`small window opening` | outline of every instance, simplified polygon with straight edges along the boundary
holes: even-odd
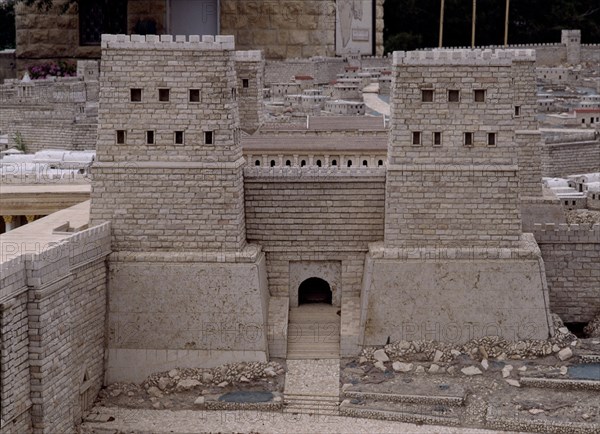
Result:
[[[488,139],[487,143],[489,147],[490,146],[495,146],[496,144],[496,133],[488,133],[487,137]]]
[[[347,165],[347,167],[351,167],[352,165],[352,160],[348,160]]]
[[[367,160],[363,160],[362,162],[362,166],[364,167],[368,167],[368,163]]]
[[[275,167],[276,163],[275,164],[275,160],[271,160],[270,163],[270,167]]]
[[[441,132],[434,132],[433,135],[433,145],[436,146],[441,146],[442,139],[441,136]]]
[[[514,115],[515,117],[519,117],[521,114],[521,106],[515,106],[514,109]]]
[[[242,79],[242,87],[244,88],[248,88],[249,86],[249,79]]]
[[[305,160],[301,160],[301,167],[307,166],[306,165],[306,161]]]
[[[131,102],[141,102],[142,100],[142,89],[140,88],[134,88],[130,89],[130,98]]]
[[[286,160],[285,165],[287,166],[291,166],[291,161],[290,160]]]
[[[332,160],[332,166],[337,166],[337,160],[333,159],[335,160]]]
[[[159,101],[162,102],[168,102],[170,98],[170,90],[168,89],[159,89]]]
[[[149,130],[149,131],[146,132],[146,143],[149,144],[154,144],[155,140],[154,135],[154,131]]]
[[[459,102],[460,100],[460,91],[458,90],[449,90],[448,95],[448,101],[451,102]]]
[[[200,102],[200,90],[198,89],[190,89],[189,92],[189,101],[192,102]]]
[[[468,132],[464,134],[464,142],[465,146],[472,146],[473,144],[473,134],[472,132]]]
[[[259,166],[261,165],[261,161],[259,160],[255,160],[255,166]]]
[[[211,131],[205,131],[204,134],[205,144],[209,145],[212,144],[213,144],[213,132]]]
[[[316,164],[317,164],[318,167],[322,167],[322,163],[321,160],[317,160]]]
[[[125,144],[126,138],[126,134],[125,130],[117,130],[116,133],[116,143],[119,144]]]
[[[412,144],[415,145],[420,145],[421,143],[421,133],[419,132],[413,132],[412,135]]]
[[[422,102],[433,102],[434,92],[434,90],[432,89],[422,89],[421,94],[422,92]]]
[[[576,205],[576,201],[573,200],[572,203],[572,205]]]
[[[378,166],[383,166],[383,160],[378,160]]]
[[[477,89],[475,90],[474,91],[474,101],[477,102],[485,102],[486,91],[483,89]]]
[[[184,142],[184,132],[182,131],[176,131],[175,134],[175,144],[183,144]]]

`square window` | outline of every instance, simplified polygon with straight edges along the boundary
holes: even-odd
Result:
[[[184,132],[182,131],[175,131],[174,138],[175,144],[183,144],[184,142]]]
[[[448,93],[448,101],[451,102],[459,102],[460,100],[460,91],[458,90],[449,90]]]
[[[433,145],[436,146],[441,146],[442,142],[442,133],[440,132],[434,132],[433,135]]]
[[[467,132],[465,133],[464,134],[464,145],[467,146],[473,146],[473,133],[471,132]]]
[[[488,139],[487,142],[488,146],[496,146],[496,133],[488,133],[487,138]]]
[[[413,132],[412,135],[412,145],[419,146],[417,145],[421,145],[421,132]]]
[[[424,89],[420,92],[422,92],[422,102],[433,102],[434,90],[432,89]]]
[[[117,130],[116,133],[116,143],[119,144],[125,144],[126,138],[126,131],[124,130]]]
[[[200,102],[200,90],[198,89],[190,89],[189,92],[189,101],[192,102]]]
[[[521,114],[521,107],[519,106],[515,106],[514,109],[514,115],[515,117],[519,117]]]
[[[140,88],[134,88],[130,89],[130,101],[133,102],[141,102],[142,100],[142,89]]]
[[[213,144],[213,132],[211,131],[205,131],[204,134],[204,143],[208,145]]]
[[[477,102],[485,102],[486,91],[483,89],[477,89],[475,90],[474,91],[474,101]]]
[[[170,97],[170,90],[168,89],[159,89],[159,101],[162,102],[168,102]]]
[[[155,141],[154,136],[154,131],[149,130],[149,131],[146,132],[146,143],[149,144],[154,144]]]
[[[242,87],[244,88],[248,88],[249,86],[249,79],[244,79],[246,78],[242,79]]]

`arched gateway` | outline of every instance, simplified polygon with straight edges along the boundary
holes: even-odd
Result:
[[[318,303],[332,304],[332,292],[329,283],[322,279],[316,277],[312,277],[303,281],[300,285],[298,291],[298,304],[301,305],[303,304]]]

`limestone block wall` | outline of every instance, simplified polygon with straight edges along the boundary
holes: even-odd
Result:
[[[442,50],[430,52],[395,52],[391,101],[391,123],[388,162],[386,209],[386,246],[402,243],[446,245],[462,241],[472,245],[514,246],[519,239],[521,220],[517,205],[519,201],[519,157],[516,147],[516,131],[535,131],[535,78],[533,68],[535,53],[531,50]]]
[[[249,241],[262,245],[267,257],[267,266],[270,294],[276,296],[287,296],[290,282],[289,261],[340,261],[342,269],[342,295],[360,295],[364,258],[370,242],[383,239],[383,229],[385,168],[348,169],[344,168],[285,168],[250,167],[245,169],[245,195],[247,236]]]
[[[78,150],[95,149],[96,143],[98,87],[97,74],[93,74],[95,64],[96,72],[98,67],[96,62],[81,70],[87,72],[77,77],[44,79],[23,83],[17,80],[9,80],[0,86],[0,131],[8,135],[10,147],[16,145],[16,136],[20,135],[28,153],[45,149],[61,149]]]
[[[581,58],[582,62],[585,62],[593,64],[598,64],[600,61],[600,44],[582,44],[581,49]]]
[[[545,266],[550,298],[550,305],[552,312],[559,314],[564,322],[588,322],[600,312],[600,269],[598,265],[600,261],[600,225],[596,224],[591,229],[587,226],[561,224],[557,226],[550,224],[544,225],[535,225],[534,236],[541,250]]]
[[[91,406],[102,384],[104,375],[104,351],[106,300],[106,274],[105,259],[110,250],[109,223],[77,233],[52,246],[22,244],[14,246],[3,243],[3,251],[22,251],[31,255],[23,255],[2,263],[0,305],[2,333],[0,342],[2,366],[0,389],[2,400],[1,417],[6,424],[1,433],[26,433],[72,432],[86,410]]]
[[[239,143],[238,95],[233,38],[228,36],[206,37],[173,38],[169,36],[107,35],[103,41],[97,158],[92,170],[94,181],[93,186],[91,216],[92,221],[112,220],[113,224],[114,250],[144,251],[217,250],[235,250],[245,245],[242,167],[244,161]],[[141,101],[131,101],[131,89],[139,89]],[[168,92],[166,100],[160,101],[161,90]],[[123,143],[118,143],[118,131],[122,132]],[[183,143],[176,143],[178,131]],[[196,90],[196,98],[191,98],[191,90]]]
[[[0,50],[0,85],[6,79],[11,79],[16,77],[16,64],[15,49],[7,49],[5,50]]]
[[[237,90],[239,98],[239,106],[240,128],[249,133],[255,132],[262,122],[264,117],[262,106],[262,93],[264,86],[264,69],[265,65],[263,56],[261,51],[252,50],[254,51],[237,51],[235,57],[236,60],[235,65],[237,77]]]
[[[553,143],[546,141],[542,147],[542,176],[547,177],[564,177],[579,173],[588,173],[600,171],[600,140],[590,140],[571,142]]]

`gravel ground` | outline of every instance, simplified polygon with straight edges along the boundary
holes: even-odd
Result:
[[[99,408],[102,414],[114,417],[114,421],[104,423],[86,422],[81,427],[81,434],[113,432],[119,430],[129,433],[200,433],[211,432],[262,433],[370,433],[435,434],[480,434],[501,432],[481,429],[458,428],[431,426],[420,426],[405,423],[377,420],[330,416],[291,415],[291,414],[242,411],[196,411],[136,410]]]

